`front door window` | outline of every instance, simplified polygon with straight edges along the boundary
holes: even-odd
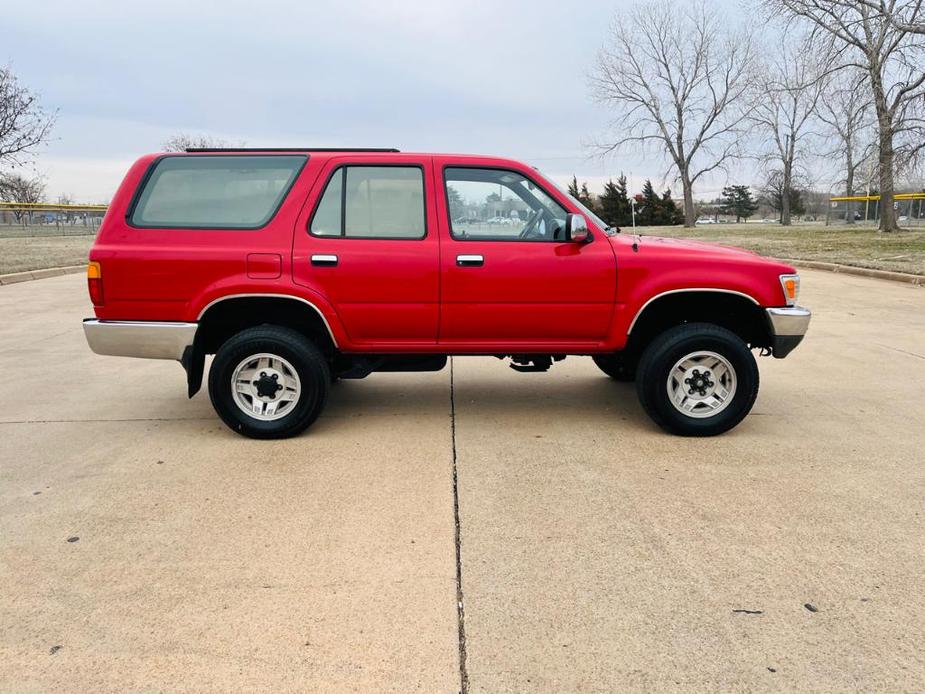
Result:
[[[507,170],[460,167],[450,167],[444,171],[452,237],[457,240],[532,241],[564,242],[566,210],[532,181],[519,173]]]

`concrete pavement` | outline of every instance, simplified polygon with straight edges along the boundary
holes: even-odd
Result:
[[[85,345],[78,320],[89,313],[83,278],[66,276],[0,288],[0,353],[4,358],[0,438],[0,691],[458,691],[461,681],[453,471],[457,472],[465,680],[469,691],[920,691],[925,688],[925,469],[925,290],[901,284],[806,270],[802,298],[817,314],[806,342],[787,360],[760,359],[762,387],[755,410],[734,432],[712,440],[667,437],[644,417],[631,386],[611,382],[587,359],[570,358],[546,374],[517,374],[495,359],[459,358],[438,374],[384,374],[336,385],[327,412],[306,435],[286,442],[256,442],[237,437],[218,422],[204,393],[186,401],[182,370],[174,363],[97,357]]]

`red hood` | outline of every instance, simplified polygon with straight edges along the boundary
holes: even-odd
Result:
[[[622,280],[618,282],[618,292],[624,301],[631,303],[640,296],[647,297],[679,289],[709,287],[745,294],[764,306],[779,306],[783,299],[779,275],[796,272],[788,264],[742,249],[692,240],[650,236],[640,236],[624,233],[609,238],[614,250]]]
[[[640,244],[663,244],[667,246],[681,250],[688,249],[702,253],[724,254],[742,254],[752,256],[758,256],[758,254],[747,250],[731,246],[693,240],[654,236],[639,236]]]

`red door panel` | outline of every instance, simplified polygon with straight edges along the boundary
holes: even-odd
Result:
[[[512,345],[533,342],[591,342],[603,340],[609,332],[616,292],[616,266],[612,248],[600,231],[592,231],[594,238],[588,244],[535,241],[460,240],[451,236],[442,168],[461,165],[451,158],[435,158],[435,173],[441,238],[442,298],[439,343],[504,341]],[[568,200],[546,185],[542,189],[570,211],[577,212]],[[482,265],[459,265],[458,256],[482,256]],[[539,183],[543,181],[533,172],[525,169],[511,169]]]
[[[327,297],[333,305],[352,342],[431,344],[436,342],[439,314],[439,247],[436,218],[432,203],[434,195],[430,158],[397,155],[389,158],[389,165],[423,167],[426,235],[423,239],[365,238],[312,236],[308,231],[310,220],[331,177],[341,166],[376,167],[382,160],[364,160],[361,155],[356,157],[339,157],[330,160],[318,178],[296,225],[293,244],[293,277],[295,282],[311,288]]]
[[[601,238],[587,244],[528,242],[478,241],[447,240],[443,256],[443,305],[440,340],[493,340],[502,339],[547,341],[603,339],[607,335],[612,315],[615,292],[615,264],[610,244]],[[458,266],[457,255],[482,255],[484,261],[481,266]]]

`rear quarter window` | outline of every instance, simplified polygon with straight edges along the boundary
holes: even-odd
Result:
[[[156,162],[143,183],[130,212],[129,221],[133,226],[149,228],[223,229],[257,229],[267,224],[274,216],[306,161],[306,156],[201,156],[165,156]]]

